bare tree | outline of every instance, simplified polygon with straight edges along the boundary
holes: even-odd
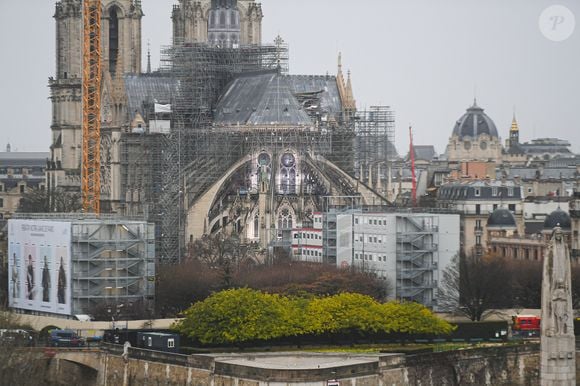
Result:
[[[79,211],[82,207],[80,192],[72,192],[66,191],[60,188],[48,189],[33,189],[23,194],[20,200],[18,211],[25,213],[47,213],[51,212],[66,213]]]
[[[480,321],[486,311],[496,308],[502,308],[510,305],[511,289],[511,281],[510,272],[506,267],[506,263],[503,259],[491,254],[478,257],[462,257],[458,255],[453,258],[450,266],[444,270],[439,291],[439,306],[444,311],[463,314],[473,321]]]
[[[219,235],[206,236],[190,244],[189,249],[189,255],[190,259],[199,261],[217,272],[221,279],[221,288],[230,288],[234,285],[233,279],[243,266],[252,265],[258,260],[256,256],[256,251],[247,244],[243,244],[239,238],[235,236],[227,236]]]

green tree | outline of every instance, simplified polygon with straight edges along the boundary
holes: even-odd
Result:
[[[196,303],[185,312],[185,318],[175,326],[180,332],[205,344],[240,343],[255,340],[267,340],[287,336],[293,336],[297,334],[301,326],[293,319],[298,313],[295,307],[296,303],[285,297],[277,295],[266,294],[249,289],[234,289],[219,292],[209,297],[204,301]]]
[[[390,302],[381,305],[381,311],[382,317],[385,322],[382,329],[386,333],[396,332],[394,333],[419,334],[431,334],[442,335],[451,333],[454,328],[451,324],[436,316],[426,307],[418,303],[409,302],[405,303]]]
[[[343,293],[337,295],[326,297],[313,299],[308,304],[305,330],[311,333],[319,334],[328,333],[341,333],[356,332],[360,333],[381,331],[384,321],[381,314],[380,303],[369,296],[353,293]]]
[[[308,334],[320,335],[329,334],[347,335],[381,333],[430,334],[446,334],[454,330],[450,324],[438,318],[430,310],[419,304],[390,302],[383,305],[367,295],[347,293],[324,297],[290,297],[268,294],[245,288],[247,289],[226,290],[214,294],[203,301],[196,303],[185,312],[185,318],[174,326],[178,331],[205,344],[237,344],[257,340],[268,340],[285,337],[297,337]]]

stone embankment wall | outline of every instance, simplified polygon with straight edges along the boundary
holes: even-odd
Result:
[[[94,377],[87,379],[86,385],[144,385],[257,386],[325,386],[330,379],[338,379],[342,386],[443,385],[539,385],[539,344],[522,346],[483,348],[448,352],[413,355],[383,355],[362,363],[348,364],[330,368],[290,369],[276,369],[266,366],[260,366],[257,359],[255,367],[228,361],[228,356],[218,357],[202,355],[184,356],[130,348],[129,358],[123,359],[120,350],[110,348],[102,353],[100,359],[100,368]],[[53,363],[52,378],[58,380],[65,375],[55,372]],[[80,374],[69,369],[69,364],[60,367],[70,374]],[[265,357],[280,354],[252,354]],[[55,382],[55,384],[71,384]]]

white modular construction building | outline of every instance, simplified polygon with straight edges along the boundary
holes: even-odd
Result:
[[[153,308],[155,289],[155,250],[154,225],[143,221],[122,219],[113,217],[72,214],[27,214],[8,221],[9,306],[14,309],[37,314],[54,314],[66,317],[90,313],[91,309],[101,304],[118,305],[141,301],[146,308]]]

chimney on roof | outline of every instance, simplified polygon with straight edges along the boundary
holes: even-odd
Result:
[[[11,147],[10,143],[7,143],[6,148],[6,152],[9,152],[7,153],[11,152]]]

